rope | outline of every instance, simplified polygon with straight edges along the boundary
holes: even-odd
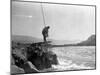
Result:
[[[46,26],[45,17],[43,10],[42,0],[41,1],[41,9],[43,20],[44,26]]]

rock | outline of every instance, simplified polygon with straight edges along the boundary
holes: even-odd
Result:
[[[28,47],[27,52],[27,56],[28,60],[32,62],[32,64],[34,64],[38,70],[42,70],[47,68],[51,68],[52,63],[53,64],[57,64],[58,63],[56,53],[55,55],[52,51],[48,51],[48,47],[45,43],[41,42],[37,43],[34,43],[29,46],[31,47]]]
[[[37,70],[35,66],[29,61],[27,61],[24,65],[23,63],[23,68],[25,71],[25,73],[36,73],[40,71],[38,70]]]
[[[51,51],[49,51],[48,53],[49,57],[48,55],[50,62],[51,60],[51,64],[57,65],[58,64],[57,55],[55,54]]]
[[[14,60],[15,61],[12,60],[12,64],[15,64],[15,66],[23,69],[24,71],[24,73],[34,73],[41,72],[45,69],[51,68],[52,64],[56,64],[54,65],[58,64],[57,58],[56,53],[55,55],[52,51],[48,51],[48,44],[43,42],[40,42],[31,44],[27,47],[26,47],[25,51],[24,48],[14,48],[12,52],[12,57]],[[21,72],[16,70],[14,71],[12,72],[14,73],[19,73]]]
[[[15,65],[11,65],[11,74],[15,74],[24,73],[26,72],[21,68],[20,68]]]

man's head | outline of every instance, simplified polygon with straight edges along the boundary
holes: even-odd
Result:
[[[51,26],[47,26],[48,30],[50,27]]]

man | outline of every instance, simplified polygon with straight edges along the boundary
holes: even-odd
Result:
[[[43,28],[42,33],[44,41],[45,42],[47,42],[46,38],[48,37],[48,29],[51,27],[47,26]]]

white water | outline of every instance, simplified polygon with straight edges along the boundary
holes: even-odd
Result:
[[[84,46],[80,47],[79,46],[77,47],[57,47],[52,49],[53,52],[56,53],[56,54],[58,58],[57,57],[59,64],[57,65],[52,65],[52,67],[53,69],[58,71],[67,70],[74,70],[89,69],[94,69],[95,67],[95,47],[88,47]]]

